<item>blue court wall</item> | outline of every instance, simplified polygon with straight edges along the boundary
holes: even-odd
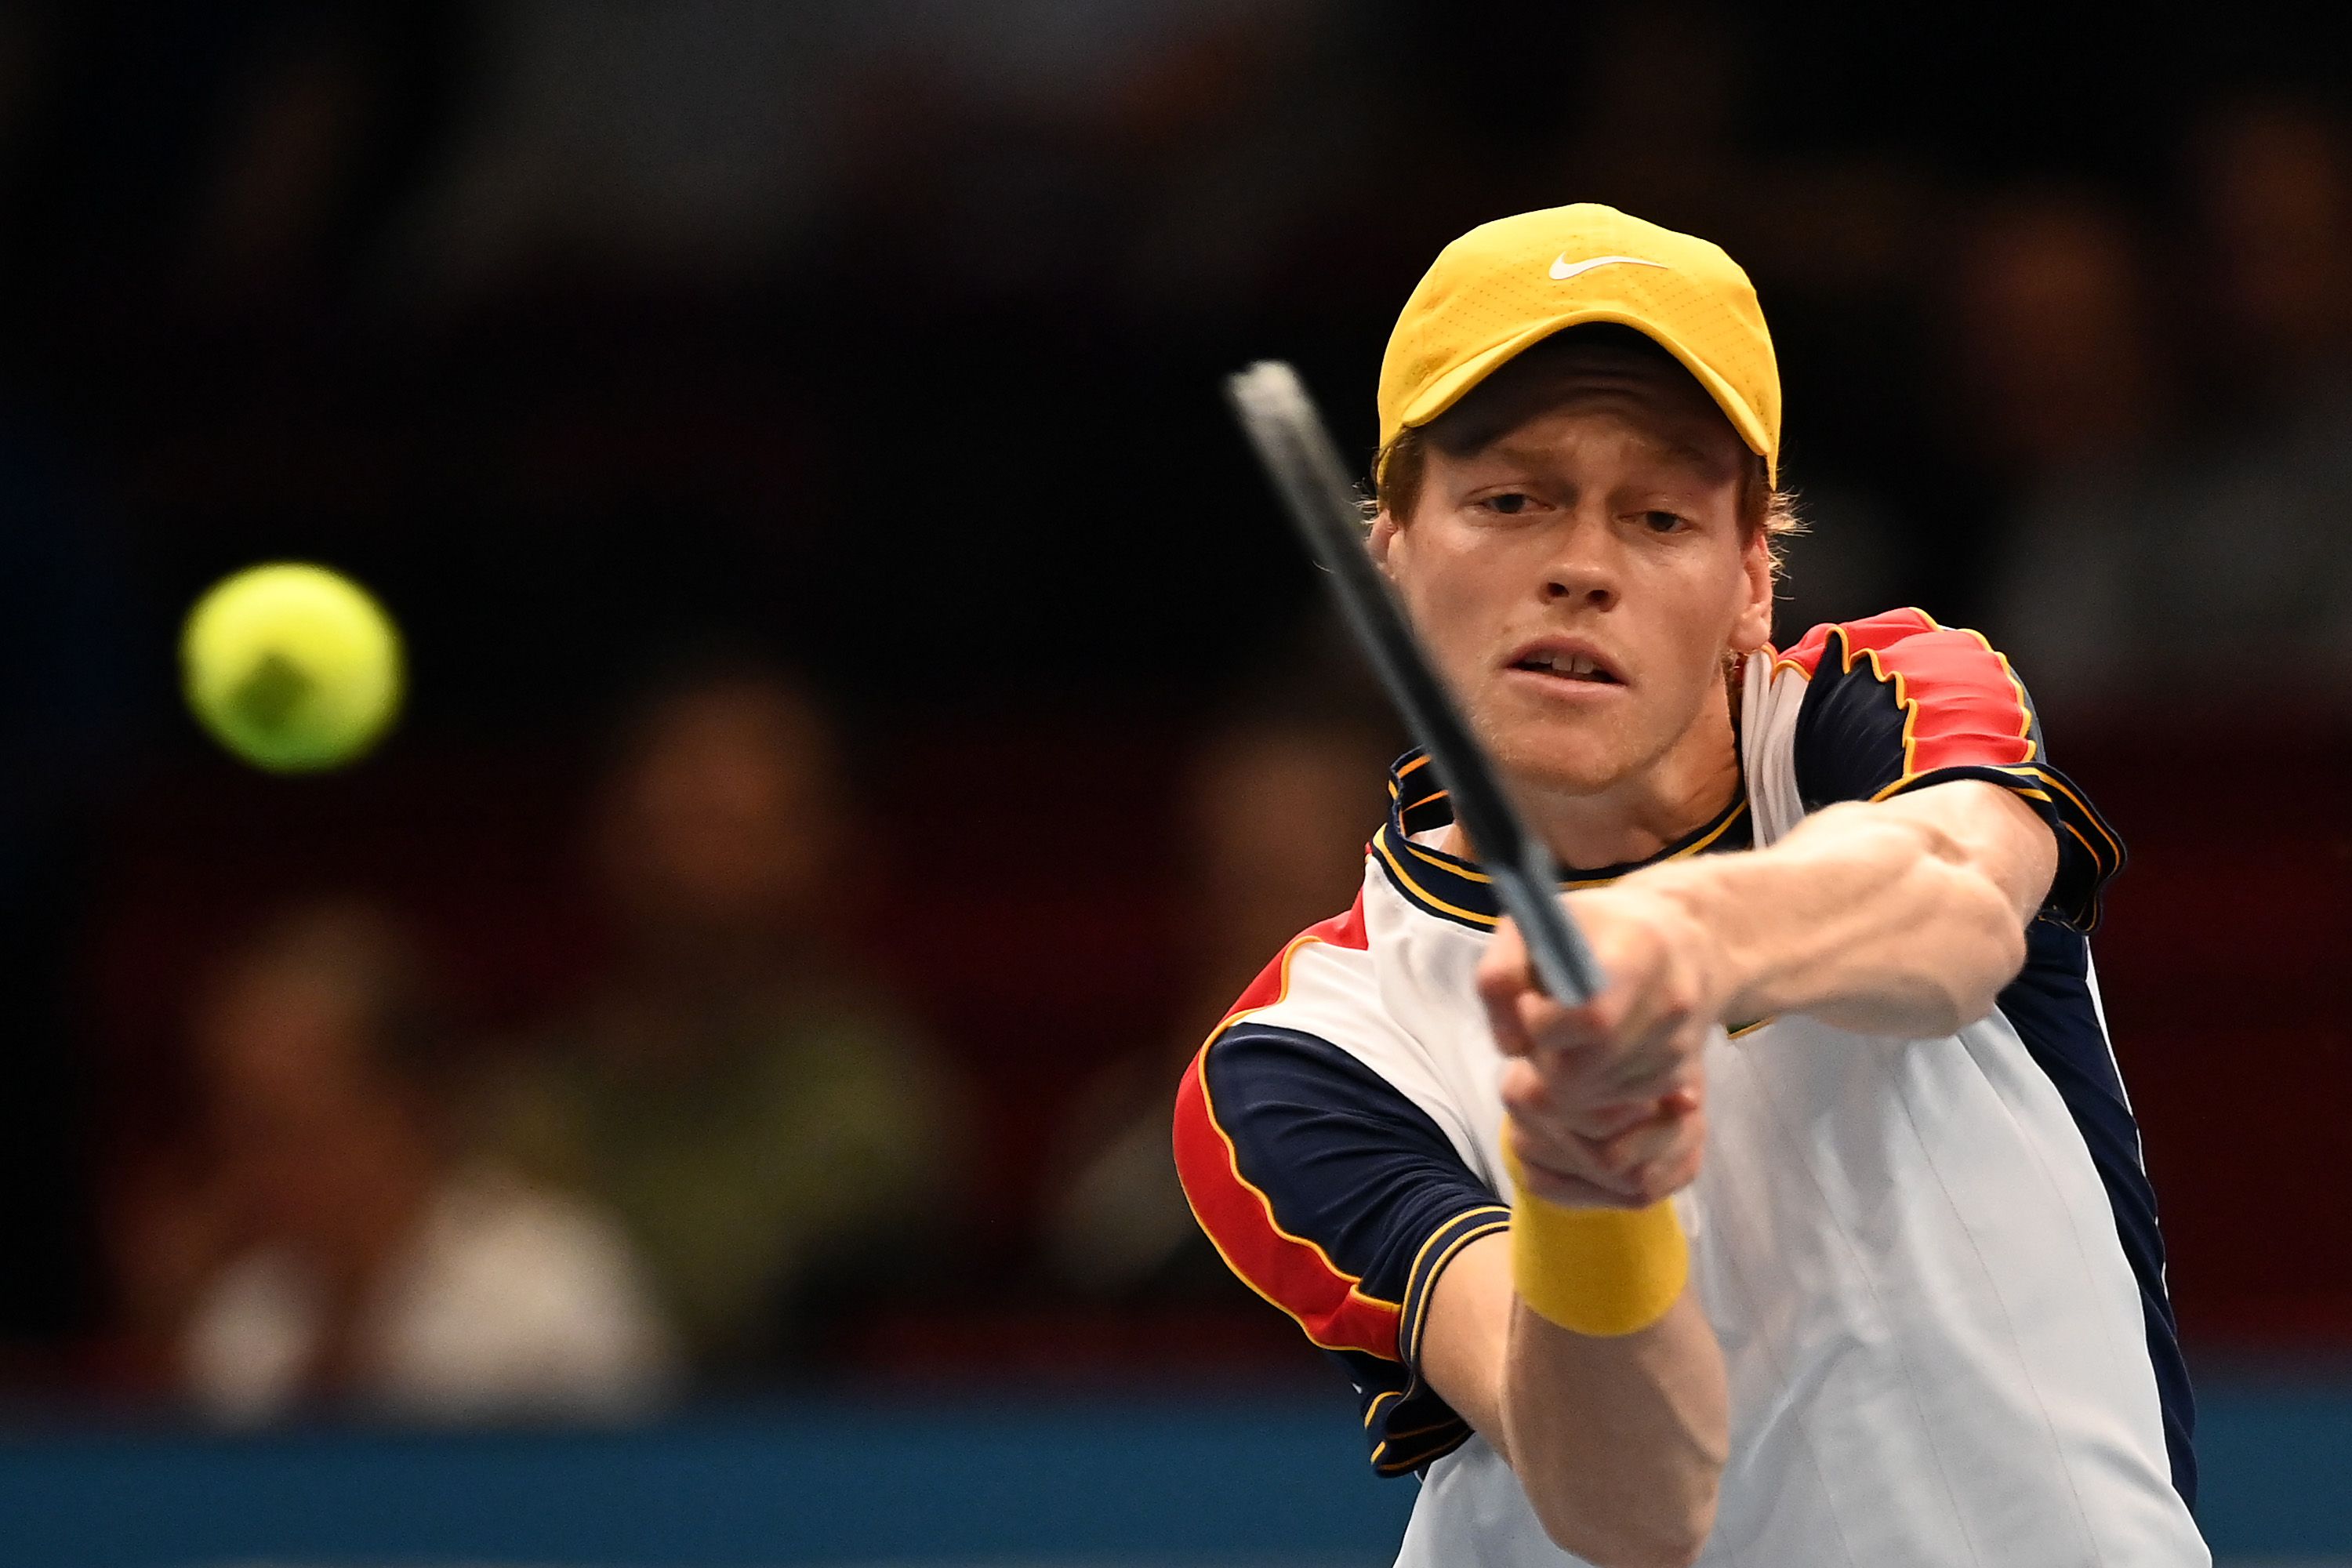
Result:
[[[1345,1400],[1310,1403],[814,1403],[702,1413],[654,1426],[612,1431],[431,1433],[323,1427],[228,1437],[153,1427],[16,1429],[0,1440],[0,1564],[63,1568],[143,1568],[227,1563],[597,1564],[611,1568],[702,1568],[870,1563],[1375,1564],[1388,1562],[1412,1500],[1412,1482],[1376,1482],[1363,1467]],[[2352,1559],[2352,1386],[2208,1386],[2200,1419],[2208,1532],[2223,1559]]]

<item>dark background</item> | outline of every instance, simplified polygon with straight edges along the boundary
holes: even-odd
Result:
[[[754,648],[806,670],[845,721],[868,836],[839,900],[842,938],[904,994],[975,1085],[983,1135],[952,1303],[904,1301],[820,1374],[944,1383],[1037,1372],[1161,1384],[1222,1366],[1237,1381],[1319,1376],[1273,1314],[1241,1297],[1076,1303],[1037,1275],[1028,1242],[1048,1131],[1105,1055],[1194,1021],[1171,952],[1185,859],[1178,763],[1233,705],[1311,665],[1318,595],[1219,405],[1218,376],[1256,357],[1295,359],[1360,458],[1386,327],[1436,248],[1488,216],[1590,198],[1718,239],[1751,269],[1776,331],[1788,394],[1786,476],[1815,524],[1794,548],[1788,625],[1913,603],[2020,648],[2050,632],[2016,608],[2057,472],[2098,446],[2115,375],[2164,393],[2113,421],[2157,490],[2164,458],[2331,418],[2348,340],[2322,321],[2290,353],[2239,332],[2227,195],[2268,177],[2232,125],[2293,124],[2342,157],[2347,28],[2260,5],[2097,28],[2032,13],[1410,3],[570,5],[20,5],[0,9],[0,892],[11,1090],[0,1100],[5,1384],[41,1408],[121,1399],[106,1235],[114,1172],[188,1115],[177,1064],[188,993],[228,932],[295,893],[361,886],[419,924],[485,1037],[530,1028],[595,969],[600,940],[577,884],[576,824],[617,709],[667,663],[709,647]],[[2193,1357],[2310,1363],[2352,1350],[2352,1266],[2335,1156],[2352,1091],[2352,722],[2332,643],[2212,620],[2189,594],[2105,685],[2038,687],[2054,752],[2133,847],[2095,951],[2173,1247],[2171,1280]],[[399,616],[414,658],[410,708],[392,742],[350,773],[291,782],[240,769],[178,707],[173,645],[187,604],[230,569],[286,556],[327,561],[373,586]],[[1985,299],[2033,287],[2039,236],[2110,237],[2145,366],[1985,326]],[[2312,196],[2306,231],[2352,240],[2351,184]],[[2036,442],[2079,414],[2076,447]]]

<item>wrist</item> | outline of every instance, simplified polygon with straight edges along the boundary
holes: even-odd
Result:
[[[1514,1189],[1512,1232],[1514,1283],[1518,1296],[1535,1314],[1570,1332],[1595,1338],[1622,1337],[1651,1327],[1666,1314],[1685,1287],[1688,1266],[1688,1246],[1670,1198],[1638,1209],[1582,1208],[1550,1203],[1528,1190],[1525,1173],[1506,1131],[1503,1158]]]
[[[1643,889],[1675,910],[1685,927],[1678,942],[1702,977],[1706,994],[1715,1000],[1717,1016],[1707,1022],[1727,1022],[1735,1015],[1744,1018],[1747,1001],[1762,988],[1765,978],[1758,965],[1758,944],[1743,940],[1743,894],[1740,883],[1748,855],[1727,855],[1662,864],[1637,874]]]

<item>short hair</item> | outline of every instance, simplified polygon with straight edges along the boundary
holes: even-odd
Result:
[[[1368,516],[1385,511],[1402,523],[1418,504],[1431,447],[1453,457],[1466,457],[1485,448],[1541,410],[1548,401],[1548,372],[1569,353],[1598,345],[1632,352],[1687,373],[1686,368],[1654,339],[1633,328],[1611,322],[1573,327],[1539,342],[1508,362],[1433,420],[1403,429],[1380,451],[1375,459]],[[1752,453],[1741,477],[1738,510],[1743,533],[1765,538],[1776,580],[1782,566],[1777,542],[1803,531],[1790,494],[1773,484],[1764,458]]]

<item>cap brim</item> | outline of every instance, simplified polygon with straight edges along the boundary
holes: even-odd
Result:
[[[1667,350],[1710,395],[1749,449],[1766,459],[1769,479],[1777,485],[1777,453],[1772,450],[1761,419],[1720,375],[1674,337],[1632,313],[1608,307],[1594,307],[1562,313],[1487,348],[1423,386],[1400,414],[1401,429],[1424,425],[1442,415],[1499,367],[1540,341],[1575,326],[1596,323],[1615,323],[1637,330]]]

